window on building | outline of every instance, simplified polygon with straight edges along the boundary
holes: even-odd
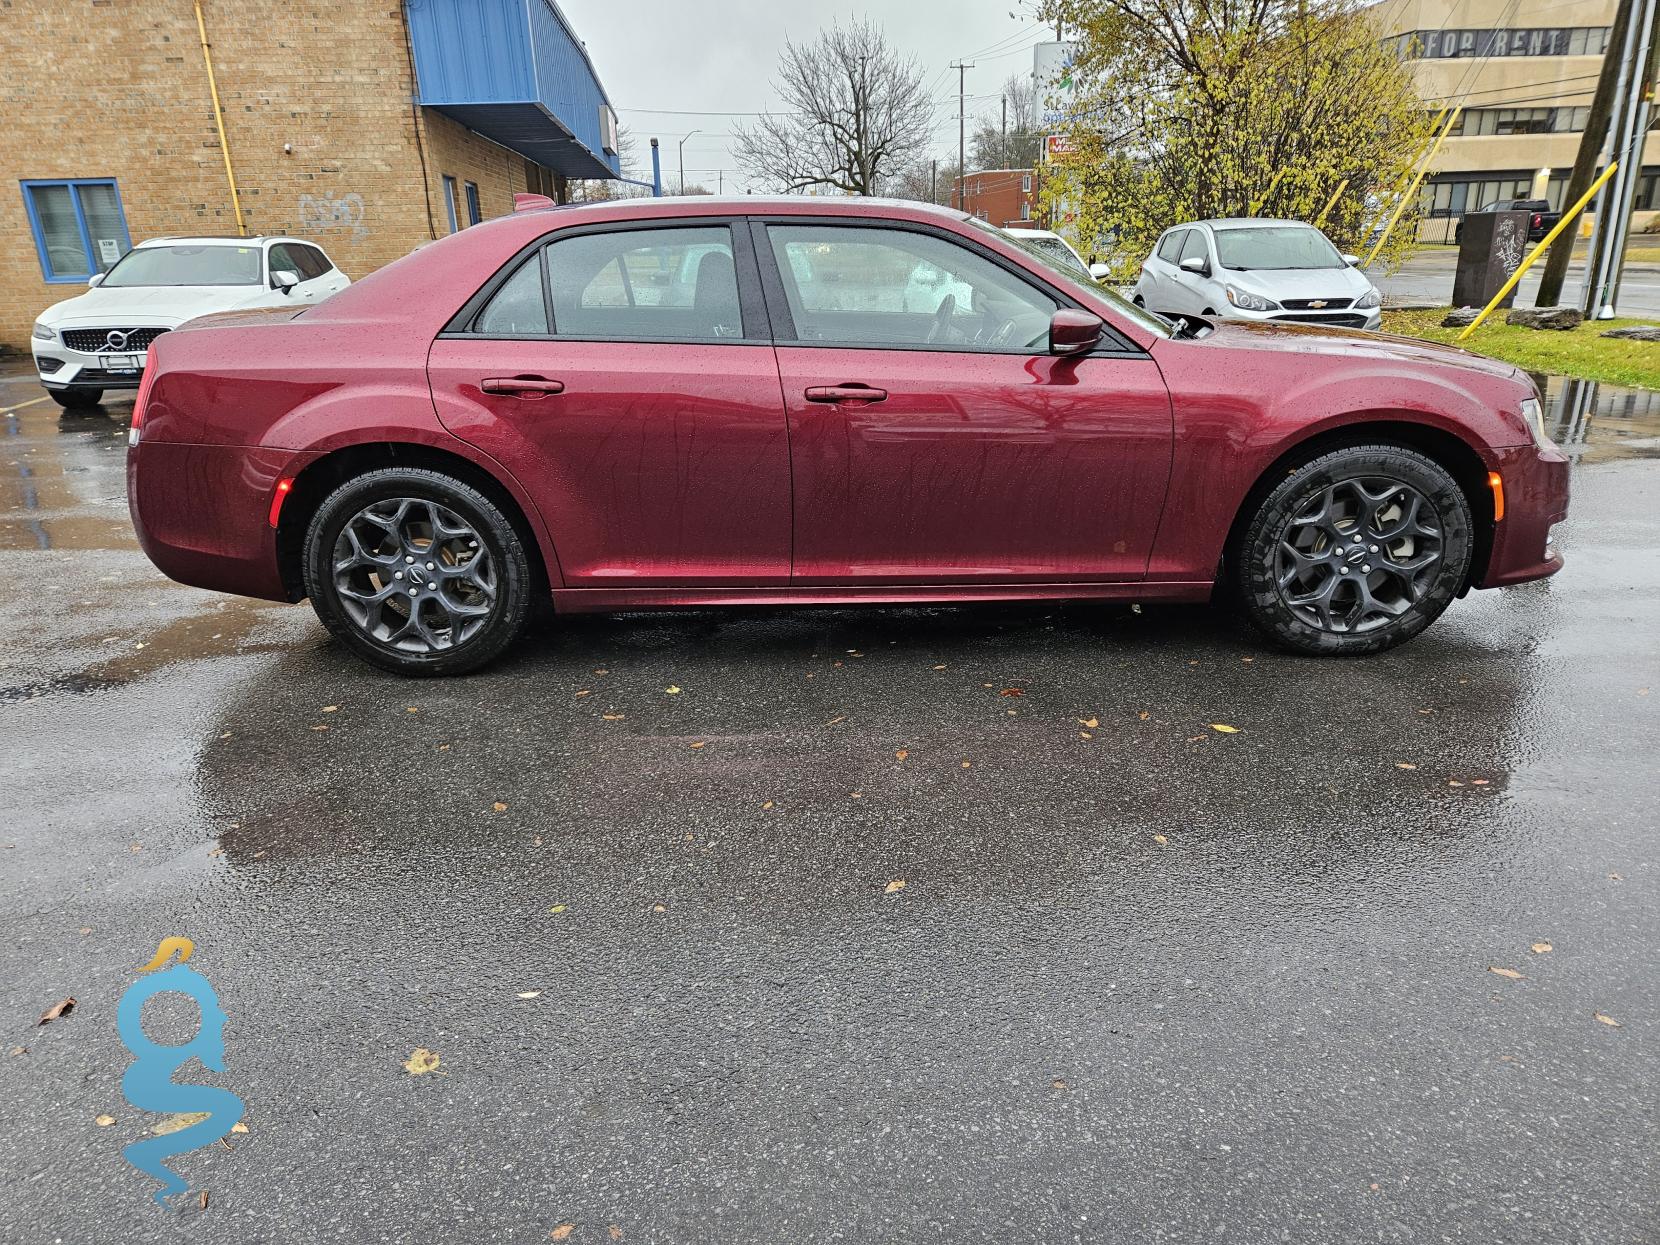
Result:
[[[1032,175],[1028,173],[1022,175],[1022,193],[1030,193],[1032,189]]]
[[[112,179],[24,181],[22,187],[27,213],[45,279],[54,283],[84,282],[94,274],[107,272],[131,247],[116,182]]]
[[[482,218],[478,185],[468,180],[465,184],[467,218],[469,225],[481,224]]]
[[[1023,221],[1029,221],[1031,218],[1031,203],[1024,201],[1021,204],[1021,214],[1020,219]]]
[[[452,176],[443,174],[442,181],[444,198],[450,234],[459,231],[457,204],[457,180]]]

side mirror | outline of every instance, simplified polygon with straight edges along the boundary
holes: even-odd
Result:
[[[1210,267],[1208,261],[1204,258],[1195,256],[1183,259],[1179,263],[1179,268],[1184,271],[1203,276],[1210,276]]]
[[[96,273],[91,275],[87,283],[90,289],[98,286],[102,283],[105,274],[101,273]]]
[[[270,283],[272,288],[286,295],[291,293],[292,289],[300,283],[300,279],[297,273],[289,270],[276,270],[271,273]]]
[[[1359,256],[1351,253],[1343,253],[1340,257],[1346,265],[1351,267],[1358,266],[1361,262]]]
[[[1091,278],[1099,282],[1103,282],[1109,279],[1112,270],[1106,263],[1097,262],[1088,265],[1088,271]]]
[[[1104,329],[1103,320],[1091,313],[1079,309],[1061,308],[1052,315],[1049,334],[1049,353],[1060,357],[1086,353],[1100,342]]]

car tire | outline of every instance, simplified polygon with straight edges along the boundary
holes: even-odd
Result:
[[[1444,611],[1466,582],[1474,547],[1472,511],[1462,488],[1441,465],[1421,453],[1396,445],[1370,444],[1336,449],[1292,470],[1257,502],[1230,558],[1233,595],[1251,624],[1276,645],[1299,653],[1323,656],[1360,656],[1384,651],[1415,637]]]
[[[79,409],[95,407],[102,401],[103,390],[47,390],[48,394],[60,406],[69,409]]]
[[[361,658],[384,669],[411,676],[454,675],[477,669],[495,658],[519,636],[529,613],[535,579],[520,535],[499,506],[477,488],[436,470],[388,467],[346,481],[325,498],[308,524],[303,557],[303,582],[316,613],[328,630]]]

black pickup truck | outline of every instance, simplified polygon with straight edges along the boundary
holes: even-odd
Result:
[[[1479,209],[1480,213],[1508,211],[1519,211],[1530,213],[1528,237],[1530,241],[1540,241],[1560,220],[1562,214],[1551,210],[1549,202],[1543,199],[1506,199],[1493,202]],[[1454,241],[1461,239],[1462,221],[1455,228]]]

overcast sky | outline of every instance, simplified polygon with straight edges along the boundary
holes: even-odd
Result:
[[[1033,0],[888,0],[859,7],[811,0],[557,0],[588,52],[623,125],[633,133],[642,177],[649,178],[649,138],[660,138],[665,191],[677,184],[677,143],[689,131],[700,130],[685,143],[686,179],[716,189],[721,169],[728,192],[746,186],[729,149],[732,127],[746,118],[728,114],[775,110],[780,102],[770,86],[785,40],[804,42],[837,19],[870,16],[879,22],[895,49],[918,60],[936,103],[936,145],[940,156],[955,155],[957,140],[957,72],[947,67],[961,58],[976,63],[967,73],[969,130],[976,110],[996,114],[1000,84],[1012,73],[1031,73],[1033,43],[1054,37],[1032,17]]]

